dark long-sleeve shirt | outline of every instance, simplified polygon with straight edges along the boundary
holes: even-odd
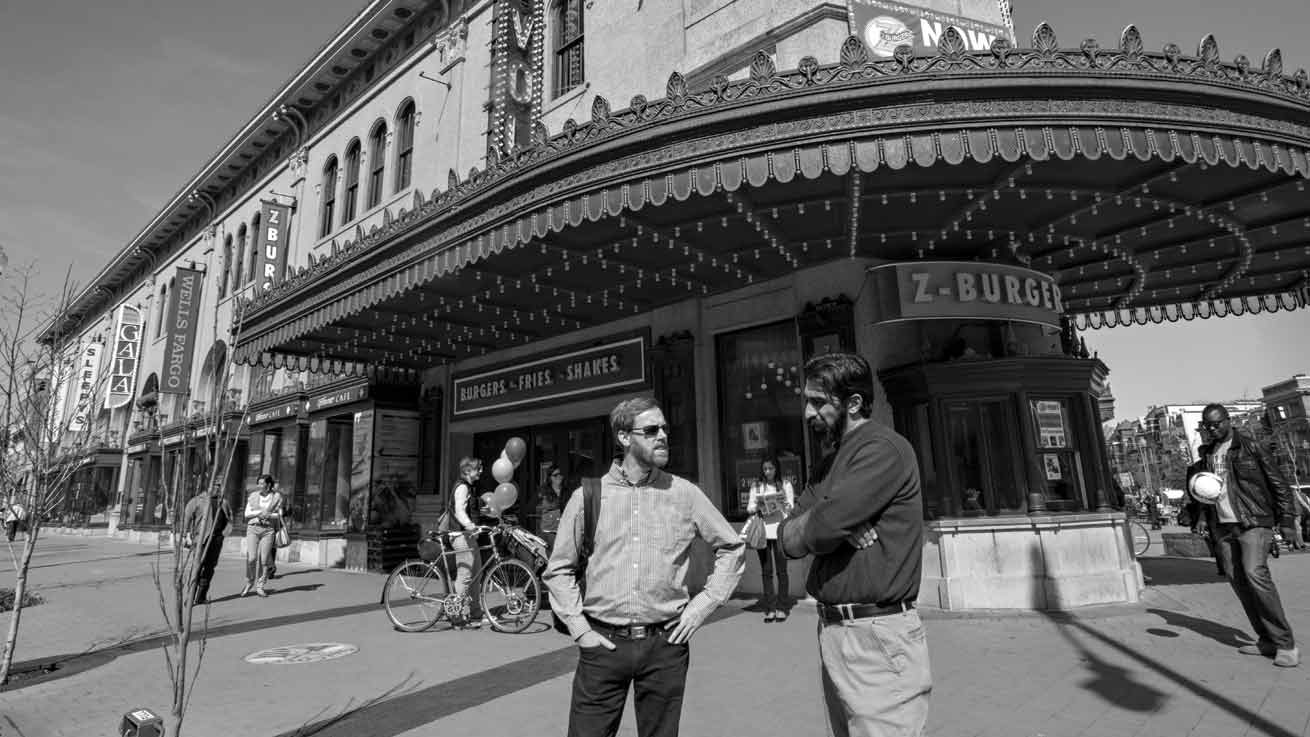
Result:
[[[920,583],[924,534],[923,507],[917,459],[909,442],[891,429],[871,420],[844,435],[826,476],[802,495],[794,511],[782,524],[778,534],[789,557],[814,556],[807,582],[807,591],[818,601],[828,604],[858,603],[887,605],[918,597]],[[857,551],[846,539],[864,521],[873,524],[879,536],[870,547]]]

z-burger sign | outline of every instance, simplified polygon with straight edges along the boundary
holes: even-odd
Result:
[[[1061,291],[1053,276],[1041,272],[1016,266],[978,262],[912,262],[874,267],[869,272],[877,291],[877,323],[919,319],[988,319],[1035,323],[1057,327],[1064,310]]]
[[[624,389],[639,388],[648,384],[647,362],[648,340],[645,335],[636,335],[584,348],[568,349],[561,353],[524,362],[504,365],[494,369],[456,377],[453,383],[453,414],[457,417],[492,411],[501,411],[530,404],[565,398],[572,399]]]

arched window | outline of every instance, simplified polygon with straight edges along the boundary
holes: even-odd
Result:
[[[237,253],[237,268],[233,275],[233,293],[237,291],[248,282],[247,273],[251,266],[246,261],[248,234],[247,226],[243,223],[238,227],[235,249]]]
[[[557,0],[552,8],[554,27],[554,96],[557,97],[582,84],[585,79],[584,68],[584,37],[583,4],[582,0]]]
[[[402,106],[397,117],[397,163],[395,191],[399,192],[409,187],[411,182],[413,149],[414,145],[415,112],[415,103],[411,100],[407,100]]]
[[[347,147],[345,155],[345,183],[341,221],[343,225],[353,220],[356,216],[358,199],[361,156],[361,145],[358,139],[354,139]]]
[[[251,239],[248,258],[247,271],[245,278],[246,283],[252,282],[256,279],[259,268],[258,264],[259,260],[261,217],[260,213],[256,213],[252,219],[251,228]]]
[[[335,191],[337,182],[338,166],[337,158],[334,156],[329,158],[324,167],[321,188],[321,210],[319,236],[321,238],[327,237],[332,231],[335,211]]]
[[[228,288],[228,284],[233,264],[233,244],[232,235],[229,234],[225,236],[222,258],[222,262],[221,277],[218,284],[218,295],[220,299],[226,295]]]
[[[169,286],[166,282],[160,288],[158,308],[156,311],[156,323],[155,338],[160,338],[163,333],[163,329],[165,321],[165,313],[167,310],[167,299],[169,291]]]
[[[378,120],[375,124],[369,138],[370,143],[369,147],[370,155],[367,200],[367,208],[372,209],[380,204],[383,193],[385,166],[385,145],[387,129],[384,121]]]

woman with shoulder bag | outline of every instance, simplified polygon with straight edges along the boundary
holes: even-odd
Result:
[[[244,514],[247,527],[246,539],[247,581],[240,595],[244,597],[253,590],[259,597],[267,597],[265,586],[274,552],[275,536],[282,517],[282,495],[275,490],[276,481],[270,474],[264,474],[259,477],[260,488],[258,492],[249,495]]]
[[[788,561],[777,538],[778,525],[795,504],[794,491],[791,483],[781,478],[779,464],[776,456],[765,457],[761,464],[760,479],[752,486],[748,500],[747,513],[758,516],[765,529],[766,546],[757,550],[763,581],[763,592],[764,622],[784,621],[788,618],[789,590]],[[777,578],[777,587],[775,591],[775,574]]]

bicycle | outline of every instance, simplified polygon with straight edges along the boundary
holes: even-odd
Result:
[[[1129,518],[1127,521],[1135,558],[1143,556],[1149,548],[1151,544],[1151,538],[1150,531],[1146,524],[1134,518]]]
[[[455,594],[449,569],[454,568],[457,551],[450,545],[450,537],[463,532],[438,533],[433,532],[419,545],[421,558],[405,560],[390,573],[384,585],[381,602],[394,628],[406,632],[420,632],[432,628],[444,619],[452,628],[463,628],[467,626],[474,599],[468,594]],[[470,580],[470,590],[476,592],[483,611],[496,632],[519,633],[531,625],[540,609],[542,592],[540,578],[532,568],[508,552],[508,546],[513,545],[529,548],[539,568],[545,565],[545,542],[523,529],[503,522],[495,526],[479,526],[473,534],[475,541],[487,534],[490,544],[478,546],[483,552],[484,562]]]

